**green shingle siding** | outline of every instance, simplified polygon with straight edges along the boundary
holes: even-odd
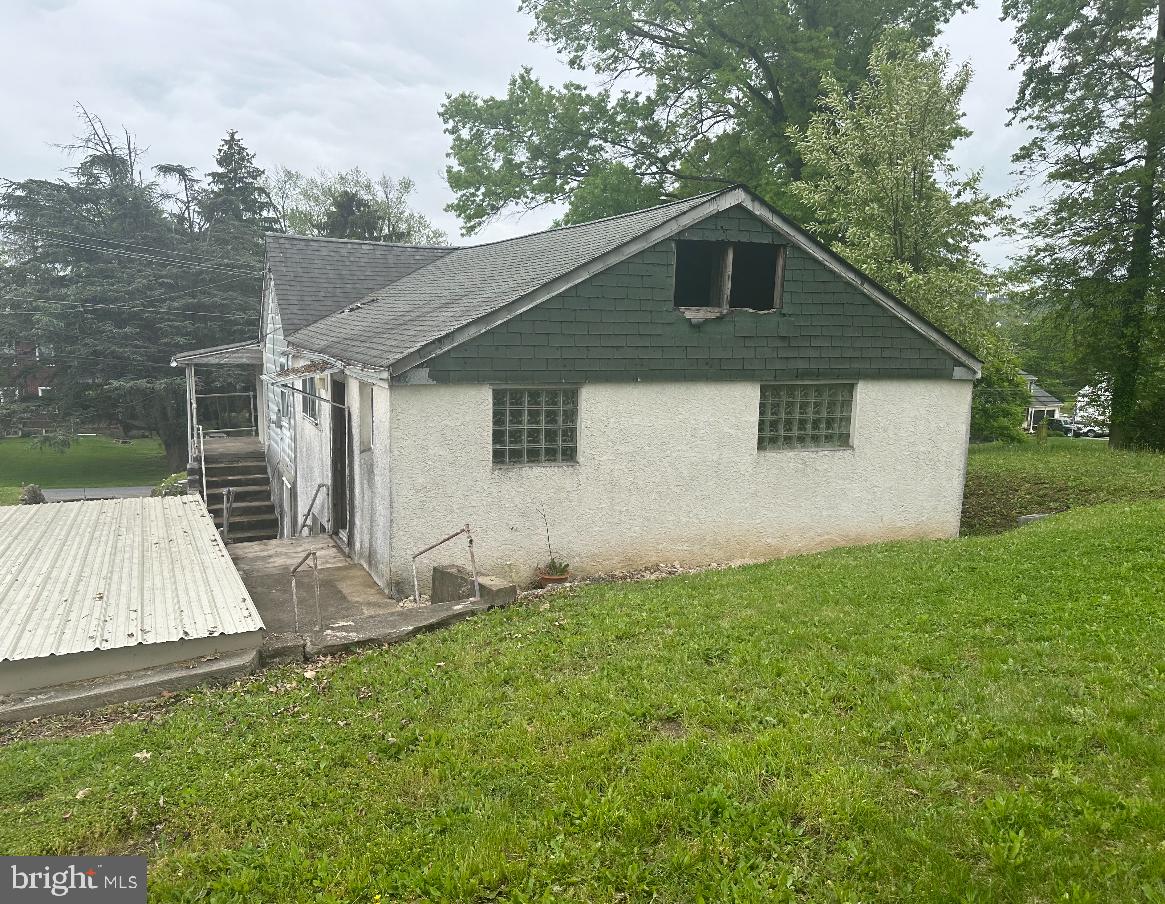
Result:
[[[956,362],[947,353],[796,247],[788,249],[783,311],[766,313],[735,310],[723,317],[694,324],[672,306],[674,246],[670,241],[658,244],[428,362],[428,377],[437,382],[568,382],[650,380],[725,380],[852,379],[863,377],[950,377]],[[682,232],[680,238],[780,242],[784,239],[744,209],[730,209]]]

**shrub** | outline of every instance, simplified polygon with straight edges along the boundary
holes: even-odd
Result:
[[[32,484],[23,484],[21,490],[19,500],[19,504],[25,505],[34,504],[43,504],[47,502],[43,492],[39,485]]]
[[[153,488],[151,492],[152,497],[182,496],[187,494],[187,485],[186,487],[187,476],[186,472],[177,472],[164,479]]]

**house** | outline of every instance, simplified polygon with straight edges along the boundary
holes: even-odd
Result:
[[[11,337],[0,340],[0,371],[4,372],[0,380],[0,400],[9,401],[25,398],[40,398],[48,396],[51,392],[55,365],[53,346],[37,344],[33,341]]]
[[[981,362],[930,323],[745,189],[736,187],[614,217],[473,247],[419,247],[288,236],[268,237],[262,325],[263,440],[284,538],[304,530],[328,532],[387,589],[411,587],[412,554],[468,522],[473,528],[479,567],[523,583],[553,554],[581,575],[655,562],[705,563],[761,559],[836,545],[903,537],[946,537],[958,534],[973,383]],[[451,544],[425,556],[422,565],[462,562],[466,549]]]
[[[1020,374],[1027,382],[1030,399],[1025,416],[1024,430],[1029,433],[1034,432],[1042,421],[1046,419],[1059,418],[1061,414],[1060,409],[1063,403],[1040,387],[1034,376],[1021,370]]]

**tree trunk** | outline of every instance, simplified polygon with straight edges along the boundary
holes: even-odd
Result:
[[[1162,113],[1165,106],[1165,0],[1158,0],[1156,34],[1153,49],[1153,70],[1148,112],[1146,118],[1145,161],[1138,187],[1125,299],[1119,316],[1118,359],[1113,368],[1111,426],[1110,443],[1115,447],[1126,447],[1134,441],[1133,422],[1136,413],[1142,368],[1146,309],[1152,286],[1153,252],[1157,213],[1157,183],[1162,145]]]

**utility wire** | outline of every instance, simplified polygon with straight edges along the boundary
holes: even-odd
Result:
[[[168,292],[164,295],[152,295],[148,298],[142,298],[136,302],[129,302],[122,306],[130,308],[137,304],[148,304],[152,302],[161,302],[168,298],[176,298],[206,289],[217,289],[242,278],[242,276],[231,276],[220,282],[197,285],[189,289],[184,289],[174,292]],[[45,298],[30,298],[26,296],[4,295],[0,297],[0,301],[27,302],[43,302],[48,303],[51,299]],[[69,302],[70,305],[76,302]],[[57,304],[56,300],[52,303]]]
[[[75,241],[92,242],[97,241],[121,246],[131,250],[161,255],[167,255],[177,258],[187,258],[190,263],[200,264],[204,263],[216,266],[230,266],[237,263],[240,269],[247,269],[247,265],[237,261],[213,261],[183,252],[156,248],[151,246],[117,240],[98,235],[88,235],[36,225],[23,223],[8,222],[0,224],[0,229],[13,228],[20,228],[37,232],[49,233],[68,237]]]
[[[214,265],[185,261],[137,252],[69,241],[51,237],[42,237],[43,241],[62,246],[101,253],[121,255],[142,260],[190,269],[195,269],[223,273],[231,273],[241,276],[259,276],[262,270],[244,270],[234,267],[222,267]]]
[[[159,310],[143,309],[128,305],[62,301],[4,296],[0,296],[0,301],[16,301],[36,304],[55,305],[63,305],[80,308],[114,309],[128,313],[156,314],[160,313],[223,318],[230,319],[243,319],[253,321],[258,317],[253,314],[237,314],[187,310],[163,309]],[[29,315],[60,313],[66,312],[42,311],[14,311],[10,310],[5,313]]]

